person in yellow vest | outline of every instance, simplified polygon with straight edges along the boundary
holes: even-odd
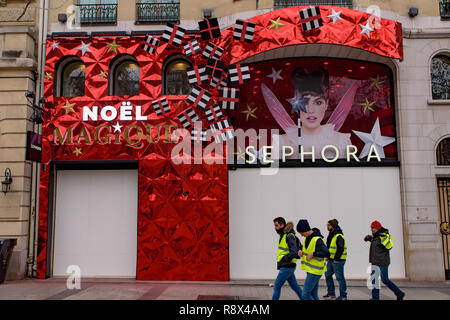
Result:
[[[328,220],[327,227],[329,233],[327,239],[327,246],[330,253],[330,257],[327,263],[327,270],[325,273],[327,288],[327,294],[323,298],[327,300],[332,300],[336,298],[335,293],[335,288],[333,278],[334,273],[339,284],[340,296],[335,300],[347,300],[347,292],[346,281],[344,275],[344,266],[346,261],[347,255],[346,239],[344,237],[343,232],[336,219]]]
[[[375,220],[370,225],[372,235],[366,235],[363,241],[370,242],[369,261],[372,265],[371,276],[372,284],[374,285],[372,291],[372,300],[380,300],[380,287],[378,277],[380,276],[382,281],[396,296],[398,300],[403,300],[406,294],[401,290],[389,279],[388,272],[390,261],[390,251],[393,246],[393,242],[392,237],[389,233],[388,229],[384,228],[379,221]]]
[[[319,229],[315,228],[311,229],[307,220],[301,218],[297,225],[297,230],[305,239],[302,248],[298,253],[298,256],[301,257],[301,269],[305,271],[307,274],[303,289],[302,300],[319,300],[318,293],[319,280],[326,270],[325,258],[328,258],[330,254],[328,249],[325,244]]]
[[[294,293],[295,291],[300,300],[302,296],[302,290],[298,284],[295,276],[296,264],[298,257],[297,253],[299,244],[297,244],[295,233],[293,229],[294,225],[292,221],[287,223],[283,217],[278,217],[273,220],[274,224],[275,230],[279,235],[277,257],[277,268],[279,272],[274,284],[274,290],[272,300],[279,300],[282,287],[287,280]]]

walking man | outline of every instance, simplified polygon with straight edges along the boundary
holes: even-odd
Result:
[[[311,229],[307,220],[301,219],[297,225],[297,230],[305,239],[302,248],[298,253],[298,256],[301,257],[301,267],[307,274],[303,289],[302,300],[319,300],[318,293],[319,280],[326,270],[325,259],[329,257],[329,251],[324,242],[319,229],[315,228]]]
[[[300,300],[302,296],[302,291],[296,280],[295,274],[297,258],[299,258],[297,254],[298,250],[298,246],[294,230],[293,229],[294,226],[292,222],[287,223],[283,217],[278,217],[273,220],[274,224],[275,230],[279,235],[277,257],[277,268],[279,272],[274,284],[274,290],[272,300],[279,300],[282,287],[287,280],[292,290],[296,291],[296,293]]]
[[[372,265],[372,269],[371,274],[373,287],[372,292],[372,300],[380,300],[380,285],[378,279],[379,274],[383,283],[397,296],[397,300],[403,300],[405,293],[398,288],[393,282],[389,280],[388,273],[388,269],[390,262],[390,254],[389,252],[393,245],[392,237],[387,229],[383,228],[380,222],[375,220],[370,224],[372,235],[367,235],[364,239],[364,241],[370,241],[370,246],[369,261]]]
[[[333,279],[333,275],[334,273],[339,284],[340,296],[335,300],[347,300],[347,292],[346,281],[344,275],[344,266],[346,261],[347,253],[346,241],[336,219],[328,220],[327,227],[329,233],[327,239],[327,246],[330,253],[330,257],[327,263],[327,270],[325,273],[327,288],[327,294],[323,298],[327,300],[332,300],[336,298],[335,293],[335,287]]]

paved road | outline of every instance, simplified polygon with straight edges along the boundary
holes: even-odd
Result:
[[[0,300],[104,300],[209,300],[214,299],[219,300],[223,299],[232,300],[270,300],[274,289],[269,286],[270,281],[242,281],[220,282],[170,282],[140,281],[120,279],[87,279],[81,281],[81,289],[67,289],[66,279],[50,279],[44,280],[27,279],[16,281],[7,281],[0,285]],[[406,294],[405,300],[450,300],[450,281],[442,282],[414,282],[393,280]],[[347,280],[349,300],[369,300],[370,292],[366,285],[366,281],[358,280]],[[296,295],[289,287],[285,286],[282,291],[281,300],[292,300],[297,299]],[[381,287],[381,300],[396,300],[393,294],[387,287]],[[325,282],[321,280],[318,296],[322,297],[326,292]],[[302,287],[304,280],[298,280]]]

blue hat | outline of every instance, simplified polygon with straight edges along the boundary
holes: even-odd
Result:
[[[296,228],[297,230],[297,232],[306,232],[311,230],[310,226],[307,220],[305,219],[300,219],[298,223]]]

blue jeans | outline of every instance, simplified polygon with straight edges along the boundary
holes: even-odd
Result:
[[[305,300],[319,300],[318,294],[318,290],[319,282],[321,275],[317,275],[309,273],[307,273],[307,276],[304,285],[302,299]]]
[[[344,270],[345,260],[340,261],[336,263],[331,260],[329,260],[327,264],[327,270],[325,274],[326,281],[328,293],[331,296],[335,296],[335,287],[333,279],[333,275],[334,273],[339,284],[340,297],[347,298],[347,292],[346,281],[344,275]]]
[[[380,287],[378,279],[378,273],[380,276],[382,281],[397,297],[403,294],[403,290],[402,292],[393,282],[389,280],[388,273],[388,265],[386,266],[376,266],[372,265],[372,269],[371,273],[372,279],[372,283],[374,286],[372,290],[372,299],[375,300],[379,300],[380,298]]]
[[[296,267],[292,268],[286,268],[282,267],[279,272],[274,284],[274,291],[273,295],[272,300],[279,300],[281,292],[281,288],[287,280],[289,284],[292,289],[296,292],[296,293],[300,300],[302,296],[302,291],[299,285],[298,284],[294,273],[296,269]]]

